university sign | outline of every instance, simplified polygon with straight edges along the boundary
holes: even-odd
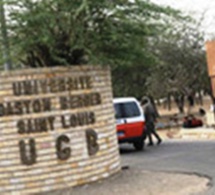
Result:
[[[69,68],[37,69],[1,73],[0,84],[0,128],[1,132],[0,141],[0,192],[9,194],[15,191],[21,194],[42,192],[91,182],[108,176],[116,172],[120,169],[118,149],[115,128],[115,122],[112,101],[112,94],[110,72],[107,68],[103,68],[87,66]]]

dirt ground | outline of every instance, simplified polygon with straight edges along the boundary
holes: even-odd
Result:
[[[157,107],[160,117],[158,118],[156,128],[159,134],[163,140],[176,138],[180,139],[183,137],[189,137],[193,139],[196,138],[201,139],[205,138],[210,139],[215,139],[215,134],[214,132],[215,126],[208,123],[208,113],[211,113],[212,117],[212,121],[215,120],[211,111],[210,110],[211,105],[211,101],[210,97],[207,96],[203,98],[203,104],[201,105],[196,103],[192,109],[191,110],[190,114],[194,115],[195,117],[196,118],[202,120],[203,124],[203,127],[199,128],[193,128],[188,130],[190,131],[187,131],[183,128],[184,117],[187,116],[188,112],[188,106],[186,103],[184,110],[185,110],[184,114],[180,114],[178,108],[173,102],[171,110],[169,110],[162,105],[157,105]],[[199,110],[200,108],[204,109],[206,113],[207,114],[203,116],[199,114]],[[173,116],[176,116],[177,120],[172,120]],[[213,124],[215,123],[214,121]]]
[[[73,188],[51,192],[43,193],[39,194],[42,195],[87,195],[93,195],[97,194],[102,195],[139,195],[143,194],[148,195],[178,195],[205,194],[205,192],[208,188],[210,181],[209,179],[204,177],[200,177],[196,175],[190,175],[179,173],[173,173],[155,172],[143,170],[142,169],[132,168],[133,169],[124,170],[117,174],[105,180],[100,181],[90,184]]]
[[[205,120],[204,116],[200,116],[199,111],[200,108],[205,110],[205,112],[210,112],[211,100],[209,96],[205,96],[203,99],[203,103],[202,105],[197,102],[194,105],[190,110],[190,113],[189,111],[189,107],[186,101],[186,104],[185,102],[184,113],[182,114],[180,114],[178,109],[175,103],[172,101],[170,111],[164,104],[158,105],[156,105],[160,116],[158,120],[158,129],[167,128],[162,125],[166,126],[166,124],[174,123],[178,123],[179,127],[183,120],[184,116],[188,115],[188,113],[189,113],[202,120],[205,122],[204,120]],[[176,116],[177,121],[174,121],[172,120],[173,116]],[[159,125],[160,123],[160,127]]]

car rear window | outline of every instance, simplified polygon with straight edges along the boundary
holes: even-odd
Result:
[[[118,103],[114,104],[115,111],[115,115],[116,119],[123,118],[128,118],[133,117],[140,116],[140,114],[141,114],[139,109],[136,103],[134,102],[127,102],[125,103]]]

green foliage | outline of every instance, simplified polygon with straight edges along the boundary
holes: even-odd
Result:
[[[102,1],[92,0],[50,0],[42,1],[23,0],[14,2],[19,11],[15,10],[10,12],[10,17],[12,22],[11,31],[14,32],[12,40],[14,46],[20,49],[22,63],[35,67],[40,66],[71,65],[85,63],[102,64],[106,64],[116,66],[120,65],[125,66],[133,66],[134,62],[139,63],[141,59],[148,58],[145,49],[147,46],[147,37],[155,33],[159,26],[155,20],[159,18],[161,14],[166,14],[172,11],[169,9],[165,9],[145,1],[137,0],[134,2],[124,0],[112,1],[100,0]]]
[[[202,37],[197,33],[192,35],[192,30],[189,25],[194,23],[189,17],[184,17],[180,12],[167,7],[162,7],[154,4],[147,0],[98,0],[8,0],[7,2],[9,17],[9,30],[13,61],[21,66],[40,67],[49,66],[90,64],[101,65],[109,65],[112,69],[112,76],[115,96],[133,96],[140,97],[145,94],[149,93],[157,97],[162,97],[171,91],[183,91],[192,86],[196,77],[187,80],[184,84],[180,84],[180,78],[186,74],[189,79],[189,71],[198,72],[198,76],[205,75],[205,65],[204,54],[201,47],[202,41]],[[200,82],[194,87],[199,88]],[[184,29],[191,30],[186,32]]]
[[[155,96],[160,97],[164,96],[164,94],[175,94],[176,92],[183,95],[189,95],[190,91],[195,92],[203,90],[207,85],[205,81],[207,78],[207,68],[205,56],[204,45],[204,34],[201,32],[199,30],[198,24],[195,24],[194,21],[186,21],[186,23],[178,24],[170,31],[163,33],[162,39],[156,41],[156,50],[153,55],[156,55],[158,63],[154,68],[153,72],[152,77],[148,78],[148,83],[150,83],[150,90]],[[157,87],[159,85],[161,90]],[[202,84],[205,83],[205,85]]]

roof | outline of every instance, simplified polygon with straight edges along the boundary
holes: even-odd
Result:
[[[132,97],[120,97],[118,98],[114,98],[113,101],[114,103],[118,103],[127,102],[138,101],[136,98]]]

